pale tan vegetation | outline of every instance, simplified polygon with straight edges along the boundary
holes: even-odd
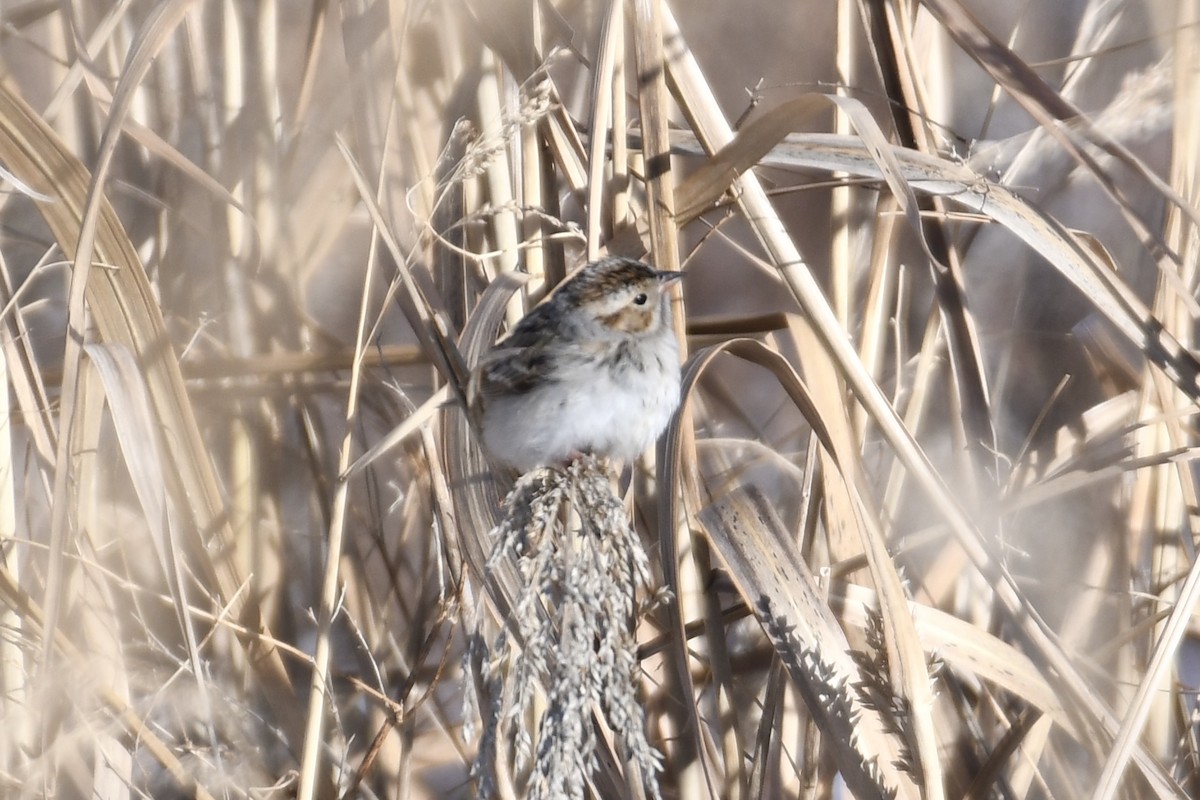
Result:
[[[0,763],[0,797],[381,797],[572,796],[702,798],[1196,797],[1200,789],[1196,433],[1200,164],[1200,0],[752,2],[633,0],[296,1],[0,0],[0,372]],[[479,352],[577,263],[608,251],[688,272],[675,320],[688,348],[683,406],[659,448],[615,482],[650,562],[638,564],[634,539],[562,545],[497,524],[512,478],[489,469],[456,402]],[[562,636],[567,599],[615,642],[635,637],[636,668],[619,659],[595,674],[637,677],[641,707],[580,676],[583,701],[545,665],[585,661],[591,640]],[[533,549],[563,546],[641,590],[606,596],[593,568],[567,597]],[[528,546],[529,563],[492,557],[496,542]],[[570,738],[551,740],[562,708],[572,711]],[[485,708],[463,702],[472,681]]]

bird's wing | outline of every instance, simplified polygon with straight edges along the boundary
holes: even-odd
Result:
[[[542,303],[528,314],[480,360],[473,376],[472,396],[485,398],[498,395],[526,393],[546,382],[553,373],[554,356],[563,343],[562,331],[548,320],[553,313]]]
[[[547,338],[524,345],[512,341],[512,337],[484,356],[477,367],[476,376],[476,394],[484,397],[509,394],[523,394],[545,383],[552,373],[553,353],[549,347]]]

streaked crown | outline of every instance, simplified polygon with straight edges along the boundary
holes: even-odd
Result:
[[[576,309],[597,325],[600,330],[613,334],[638,336],[655,333],[669,324],[666,289],[669,285],[682,277],[682,272],[661,271],[634,259],[622,257],[609,257],[587,264],[571,275],[555,292],[555,301],[565,309]]]

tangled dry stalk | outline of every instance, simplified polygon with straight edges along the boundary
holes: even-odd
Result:
[[[0,0],[0,412],[0,795],[35,797],[645,797],[1192,797],[1200,793],[1196,438],[1200,112],[1200,0],[775,2],[698,0],[225,2]],[[575,264],[607,250],[690,274],[676,317],[686,349],[684,406],[657,450],[616,480],[582,463],[567,477],[526,476],[515,488],[486,464],[457,405],[470,363]],[[486,712],[462,704],[472,683]]]

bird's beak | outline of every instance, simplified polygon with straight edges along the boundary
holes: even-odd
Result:
[[[656,272],[656,276],[662,285],[669,285],[683,278],[685,273],[681,271],[671,271],[661,270]]]

